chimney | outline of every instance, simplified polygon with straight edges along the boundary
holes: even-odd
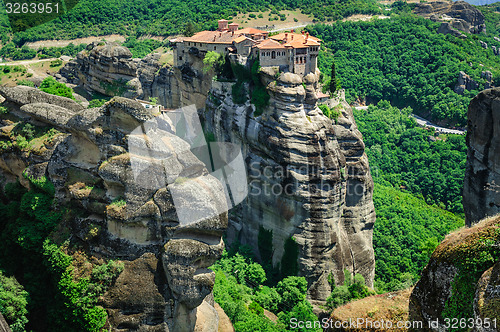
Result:
[[[307,33],[305,37],[304,45],[305,44],[306,44],[308,40],[309,36],[309,33]]]
[[[218,21],[218,29],[219,31],[223,31],[228,29],[228,21],[223,19]]]
[[[303,29],[301,32],[303,36],[305,32],[305,31]]]
[[[238,30],[239,24],[237,23],[233,23],[229,24],[229,31],[232,31],[233,33]]]
[[[288,33],[285,33],[285,37],[284,40],[287,41],[288,37]]]
[[[233,37],[234,35],[234,31],[231,31],[232,35]]]

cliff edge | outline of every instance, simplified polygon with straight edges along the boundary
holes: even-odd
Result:
[[[235,241],[252,246],[260,260],[281,270],[283,275],[289,272],[304,276],[308,282],[308,295],[313,303],[322,304],[332,291],[328,280],[332,277],[338,285],[344,282],[344,269],[363,275],[368,285],[373,285],[375,263],[372,242],[372,232],[375,219],[375,213],[372,199],[373,185],[361,135],[356,126],[350,107],[342,100],[330,101],[330,106],[339,111],[338,120],[327,118],[318,107],[319,71],[303,76],[287,72],[281,72],[276,68],[261,68],[260,78],[270,96],[268,105],[259,116],[250,100],[239,104],[233,98],[234,83],[214,81],[210,91],[206,109],[198,111],[205,122],[205,129],[218,141],[232,142],[241,146],[248,173],[249,191],[247,198],[231,210],[227,235],[229,243]],[[243,83],[243,94],[248,93],[248,83]]]

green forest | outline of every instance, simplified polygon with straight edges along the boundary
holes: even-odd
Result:
[[[413,109],[409,108],[399,109],[390,105],[388,101],[380,101],[377,106],[371,106],[366,110],[354,110],[356,122],[366,144],[372,175],[377,181],[389,183],[396,188],[401,188],[424,199],[430,205],[435,205],[458,214],[463,212],[461,191],[463,184],[467,148],[465,141],[465,135],[439,135],[432,130],[418,127],[416,121],[410,115]]]
[[[339,86],[345,89],[348,103],[364,100],[373,104],[365,110],[352,110],[364,141],[374,182],[374,202],[377,218],[374,228],[373,241],[376,261],[374,290],[369,289],[360,275],[351,276],[347,271],[344,285],[337,285],[329,278],[332,289],[324,309],[331,310],[350,301],[374,294],[408,288],[416,282],[434,250],[447,233],[464,226],[462,192],[467,148],[464,136],[439,134],[430,129],[420,128],[410,114],[416,113],[451,126],[465,126],[468,102],[486,85],[480,72],[490,69],[496,82],[500,81],[500,57],[481,47],[480,41],[499,47],[500,43],[492,38],[500,32],[498,5],[481,8],[486,17],[488,35],[469,35],[466,40],[436,33],[439,24],[413,15],[406,4],[397,4],[389,19],[377,19],[367,22],[340,22],[311,25],[305,29],[324,41],[318,61],[326,83],[334,63]],[[98,304],[99,298],[123,270],[123,264],[112,261],[98,261],[80,281],[72,277],[77,270],[75,259],[85,251],[68,243],[69,230],[63,224],[72,217],[68,208],[54,213],[50,208],[54,195],[54,186],[46,179],[36,180],[24,175],[31,187],[28,191],[18,183],[7,184],[0,192],[0,268],[0,310],[16,332],[51,326],[55,330],[98,331],[105,325],[106,313]],[[298,9],[320,21],[334,21],[355,13],[382,14],[375,0],[300,0],[296,1],[240,0],[232,2],[192,0],[185,1],[135,0],[126,2],[115,0],[82,0],[70,13],[28,31],[10,33],[7,16],[0,16],[1,57],[21,59],[75,55],[86,46],[69,44],[63,48],[44,48],[34,51],[23,45],[27,42],[45,39],[68,39],[117,33],[127,36],[124,46],[129,47],[134,57],[142,57],[167,44],[151,39],[139,39],[145,35],[170,35],[215,28],[218,18],[231,19],[239,13],[289,9]],[[286,241],[284,259],[278,267],[272,267],[272,233],[262,228],[259,232],[260,257],[270,257],[258,263],[250,248],[236,244],[228,246],[221,259],[211,267],[216,273],[214,297],[229,317],[237,332],[264,331],[288,331],[291,316],[301,320],[315,320],[312,305],[306,300],[307,280],[298,276],[298,248],[292,237]],[[12,140],[0,140],[0,152],[15,149],[28,153],[36,141],[49,142],[59,133],[53,129],[36,129],[28,123],[21,123],[14,127]],[[236,73],[237,82],[232,93],[244,103],[248,97],[259,107],[254,115],[258,117],[270,99],[255,74],[257,63],[250,73]],[[464,71],[480,84],[479,88],[460,95],[453,91],[459,71]],[[46,92],[73,98],[73,90],[49,77],[39,87]],[[323,113],[336,122],[340,114],[334,108],[322,107]],[[245,81],[254,83],[251,97],[239,90]],[[106,100],[94,100],[90,107],[102,104]],[[321,331],[304,328],[296,331]],[[259,88],[267,95],[258,96]],[[0,106],[0,114],[8,111]]]
[[[289,9],[300,9],[304,13],[310,15],[319,21],[328,20],[336,20],[355,13],[379,13],[380,10],[375,0],[282,0],[278,1],[260,0],[250,0],[226,1],[216,0],[209,2],[198,0],[174,0],[170,1],[152,0],[134,0],[125,2],[118,0],[81,0],[69,13],[42,25],[13,35],[13,41],[17,46],[21,46],[26,42],[47,39],[69,39],[118,33],[119,34],[140,36],[146,34],[166,36],[183,33],[189,22],[197,30],[217,28],[217,20],[222,18],[231,19],[240,13],[274,10],[277,14],[280,10]],[[8,21],[5,16],[0,19],[1,34],[3,37],[8,30]]]
[[[407,108],[401,110],[386,101],[380,101],[377,106],[371,106],[366,110],[353,110],[357,125],[363,136],[373,178],[375,183],[374,202],[377,218],[375,225],[373,241],[376,259],[376,287],[380,290],[394,290],[406,288],[418,280],[421,271],[427,263],[431,253],[446,234],[464,225],[461,190],[465,171],[466,149],[465,136],[457,135],[437,135],[432,131],[418,127],[414,119],[409,116],[411,109]]]
[[[500,42],[493,39],[492,35],[469,35],[467,39],[460,39],[449,35],[437,34],[439,24],[412,14],[405,13],[391,15],[391,19],[380,19],[367,22],[338,22],[333,25],[320,24],[308,27],[310,33],[322,39],[325,47],[321,52],[318,60],[321,71],[328,74],[332,64],[335,60],[337,77],[345,89],[348,102],[352,102],[359,98],[365,98],[369,102],[377,102],[383,99],[401,107],[411,106],[417,113],[448,124],[462,126],[466,125],[466,111],[471,98],[484,88],[485,81],[481,76],[482,71],[489,70],[493,73],[494,81],[500,80],[500,60],[491,49],[481,48],[480,40],[488,41],[488,45],[500,46]],[[478,90],[466,91],[463,96],[453,92],[460,70],[469,75],[480,85]]]

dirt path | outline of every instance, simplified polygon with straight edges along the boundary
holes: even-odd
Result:
[[[378,19],[385,19],[390,18],[389,16],[381,15],[370,15],[358,14],[354,14],[356,15],[352,15],[341,20],[344,21],[369,21],[376,17]]]
[[[114,35],[99,36],[95,36],[82,38],[78,38],[73,40],[45,40],[28,43],[25,45],[33,49],[37,49],[41,47],[63,47],[73,43],[75,46],[81,44],[87,44],[91,43],[95,41],[103,41],[101,40],[110,41],[115,41],[122,42],[126,39],[123,35],[113,34]]]
[[[4,62],[0,63],[0,66],[6,66],[21,65],[25,65],[43,62],[47,62],[52,61],[58,59],[56,58],[48,58],[46,59],[40,59],[24,60],[16,61]]]

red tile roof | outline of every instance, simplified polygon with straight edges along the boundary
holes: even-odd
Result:
[[[272,39],[280,41],[284,41],[287,37],[287,41],[294,40],[300,40],[304,41],[306,37],[306,34],[290,33],[282,33],[269,37]],[[309,35],[307,40],[312,40],[316,42],[321,42],[321,39]]]
[[[239,33],[233,33],[229,31],[202,31],[197,33],[191,37],[184,38],[184,42],[193,42],[227,44],[231,44],[233,40],[239,36]]]
[[[238,33],[243,34],[249,34],[253,35],[258,34],[262,34],[267,35],[268,33],[269,32],[253,28],[245,28],[243,29],[237,30]]]
[[[280,43],[271,39],[266,39],[260,43],[256,45],[257,48],[262,49],[285,49],[285,47]]]

